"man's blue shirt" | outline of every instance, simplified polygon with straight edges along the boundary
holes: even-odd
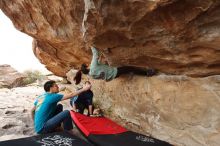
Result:
[[[46,121],[53,117],[54,114],[56,109],[57,104],[63,97],[63,95],[61,94],[53,93],[49,93],[47,92],[37,97],[34,103],[34,104],[36,107],[34,120],[34,124],[35,130],[38,134],[43,127]]]

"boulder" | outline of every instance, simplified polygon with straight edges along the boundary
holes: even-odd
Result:
[[[0,88],[7,87],[5,88],[10,88],[22,86],[23,85],[23,81],[25,77],[26,79],[25,75],[24,75],[21,73],[20,73],[13,68],[9,65],[0,65]]]
[[[145,134],[167,141],[177,146],[220,146],[220,95],[220,75],[203,78],[191,78],[186,76],[160,75],[152,77],[148,77],[125,75],[110,82],[106,82],[101,80],[90,80],[92,83],[92,90],[94,93],[93,101],[97,104],[104,110],[106,116],[110,117],[127,128]]]
[[[33,37],[34,38],[33,47],[33,51],[42,64],[45,64],[46,68],[51,71],[56,75],[65,77],[67,72],[73,68],[78,70],[82,63],[90,64],[91,56],[91,52],[89,48],[93,46],[97,47],[110,65],[115,66],[132,65],[134,66],[155,68],[167,74],[184,75],[196,77],[215,75],[220,73],[220,15],[220,1],[214,0],[117,0],[101,0],[97,1],[91,0],[42,1],[33,0],[31,1],[18,1],[0,0],[0,9],[10,18],[17,29]]]

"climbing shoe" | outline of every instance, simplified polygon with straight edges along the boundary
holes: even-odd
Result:
[[[157,70],[155,69],[148,69],[146,70],[146,74],[149,78],[150,77],[157,74]]]

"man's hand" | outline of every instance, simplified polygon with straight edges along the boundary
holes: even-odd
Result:
[[[33,108],[32,106],[31,113],[31,117],[34,122],[35,111],[36,109],[36,106],[34,106]]]

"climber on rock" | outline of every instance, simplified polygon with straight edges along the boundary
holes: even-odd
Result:
[[[151,76],[155,75],[156,73],[157,72],[153,69],[149,69],[137,67],[131,66],[114,67],[108,66],[110,65],[102,64],[99,60],[99,53],[97,49],[93,47],[91,47],[92,53],[93,55],[91,63],[89,69],[88,66],[86,64],[82,64],[81,67],[81,72],[84,74],[88,74],[94,79],[102,79],[106,81],[108,81],[113,80],[113,79],[118,77],[123,74],[133,73],[138,75]]]

